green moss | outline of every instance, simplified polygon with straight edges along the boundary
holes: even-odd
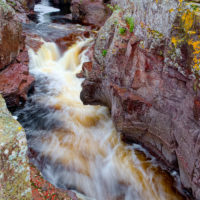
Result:
[[[11,6],[2,0],[0,0],[0,13],[2,9],[2,12],[3,10],[4,15],[8,15],[10,12],[13,16],[14,12],[14,11]]]
[[[8,3],[12,6],[16,6],[16,2],[11,0],[7,0]]]
[[[119,27],[119,33],[120,35],[124,35],[126,32],[126,28],[122,27]]]
[[[134,29],[135,25],[134,18],[132,17],[126,17],[126,20],[125,18],[127,25],[128,23],[129,28],[129,32],[132,33]]]
[[[103,50],[102,51],[102,55],[104,58],[107,54],[107,50],[105,49]]]
[[[107,6],[112,12],[122,9],[117,5],[115,5],[113,6],[109,4]]]

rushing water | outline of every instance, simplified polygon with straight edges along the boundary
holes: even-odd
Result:
[[[47,23],[51,22],[50,12],[51,13],[59,12],[60,10],[60,9],[52,7],[49,2],[48,0],[41,0],[41,2],[40,3],[35,5],[34,11],[37,13],[38,13],[38,22],[41,23]]]
[[[175,200],[184,199],[177,190],[179,187],[177,180],[175,188],[174,178],[177,178],[176,174],[172,177],[158,167],[154,158],[138,145],[128,145],[123,143],[120,139],[120,134],[116,131],[107,108],[99,106],[86,106],[81,102],[80,97],[82,79],[76,77],[76,74],[80,72],[82,67],[82,63],[88,61],[86,54],[88,46],[92,45],[92,39],[80,40],[62,55],[55,43],[45,43],[36,54],[33,50],[29,50],[30,62],[30,71],[34,76],[36,80],[34,88],[24,108],[16,113],[18,120],[22,123],[25,128],[27,136],[29,149],[29,158],[41,171],[44,177],[57,187],[64,188],[73,189],[85,195],[83,199],[108,200]],[[51,6],[48,0],[43,0],[35,6],[35,10],[38,14],[39,25],[46,27],[45,24],[51,24],[51,13],[57,13],[59,10]]]
[[[65,188],[72,188],[84,194],[92,199],[101,200],[169,200],[184,199],[180,194],[173,186],[173,179],[165,172],[155,165],[155,160],[143,149],[137,145],[126,145],[120,139],[119,133],[117,133],[110,116],[107,108],[99,106],[87,106],[83,105],[80,99],[81,84],[83,79],[77,78],[76,74],[81,71],[82,63],[89,59],[85,55],[87,48],[91,43],[91,39],[78,41],[78,42],[70,48],[64,54],[60,54],[59,50],[55,43],[45,43],[37,53],[30,49],[30,70],[36,79],[35,90],[29,98],[25,108],[18,113],[18,118],[26,129],[31,160],[35,165],[39,167],[45,177],[52,183],[58,187]]]

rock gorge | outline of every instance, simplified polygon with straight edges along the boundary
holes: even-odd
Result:
[[[84,63],[82,71],[78,76],[86,78],[82,85],[81,99],[85,105],[103,105],[109,107],[111,115],[117,129],[121,134],[122,140],[141,144],[164,163],[169,169],[179,170],[181,182],[186,190],[190,191],[196,200],[200,199],[200,93],[200,68],[199,64],[200,54],[200,37],[199,33],[200,19],[200,2],[196,0],[192,1],[172,0],[114,0],[106,1],[78,0],[64,1],[52,0],[55,5],[65,5],[70,6],[71,20],[93,28],[99,28],[94,44],[89,53],[91,61]],[[34,79],[28,68],[29,61],[26,44],[28,46],[26,37],[23,32],[21,23],[28,23],[27,14],[31,12],[38,1],[31,0],[9,1],[0,0],[0,92],[6,101],[8,108],[12,111],[26,102],[28,90],[34,85]],[[26,155],[27,148],[25,134],[23,129],[7,110],[4,100],[0,96],[0,130],[0,181],[5,181],[7,185],[0,184],[4,191],[0,195],[0,199],[31,199],[30,172]],[[11,194],[10,184],[13,180],[3,176],[5,168],[11,169],[11,175],[16,174],[16,189],[10,197],[5,195]],[[67,40],[74,39],[74,33],[65,39],[56,39],[61,48],[65,48]],[[14,162],[24,165],[23,174],[14,170]],[[75,194],[69,194],[66,198],[76,199]],[[76,38],[81,34],[88,36],[89,32],[77,33]],[[7,159],[11,154],[11,161]],[[19,159],[15,159],[20,153]],[[15,151],[12,146],[16,146]]]

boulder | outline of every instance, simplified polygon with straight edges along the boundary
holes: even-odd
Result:
[[[79,1],[81,0],[72,0],[71,5],[72,19],[75,21],[77,21],[83,24],[90,25],[94,25],[98,27],[104,26],[103,25],[108,17],[110,16],[110,10],[102,0],[93,1],[89,0]]]
[[[10,200],[17,199],[28,199],[26,200],[32,199],[31,185],[30,180],[30,175],[29,162],[27,156],[27,147],[26,136],[24,131],[22,127],[13,117],[8,111],[4,100],[0,94],[0,139],[0,184],[1,190],[0,195],[0,199]]]
[[[128,0],[122,1],[116,0],[112,2],[117,4],[122,9],[117,9],[100,30],[97,37],[94,48],[92,62],[92,66],[83,69],[85,80],[82,86],[81,98],[84,104],[103,105],[110,107],[112,117],[118,131],[121,132],[122,138],[126,141],[139,143],[147,148],[170,168],[179,170],[181,181],[184,187],[191,191],[196,199],[200,199],[200,160],[199,156],[200,150],[200,145],[199,141],[200,135],[200,73],[199,60],[200,56],[199,25],[199,18],[200,4],[174,0],[168,1],[141,0],[132,2]]]
[[[17,63],[9,65],[5,70],[3,70],[0,74],[0,93],[2,94],[6,101],[7,105],[10,109],[15,108],[26,101],[28,91],[33,83],[34,82],[34,78],[30,75],[29,74],[29,70],[27,65],[25,64],[20,63]]]

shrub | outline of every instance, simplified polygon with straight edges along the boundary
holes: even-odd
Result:
[[[122,27],[119,27],[119,34],[124,35],[126,31],[126,28]]]
[[[107,54],[107,50],[105,49],[103,50],[102,51],[102,55],[104,58]]]
[[[129,32],[132,33],[134,29],[135,26],[134,19],[133,17],[126,17],[126,20],[125,18],[127,25],[128,23],[129,28]]]

